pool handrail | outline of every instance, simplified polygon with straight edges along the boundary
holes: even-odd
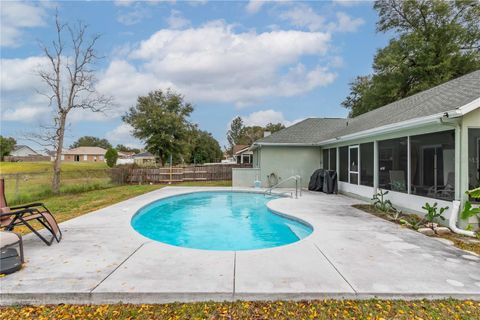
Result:
[[[268,188],[264,193],[265,194],[272,194],[272,190],[276,188],[285,182],[292,180],[295,180],[295,198],[298,199],[298,194],[299,194],[298,190],[300,189],[300,196],[302,196],[301,181],[301,176],[299,175],[294,175],[287,178]],[[300,180],[300,184],[299,186],[299,182]]]

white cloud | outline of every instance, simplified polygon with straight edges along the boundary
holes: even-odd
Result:
[[[371,0],[333,0],[333,2],[335,5],[344,6],[346,7],[353,6],[361,4],[365,4],[369,5],[371,4]]]
[[[135,6],[135,8],[134,9],[124,13],[118,15],[117,17],[117,21],[122,24],[128,26],[136,24],[140,22],[146,18],[150,17],[150,11],[146,8],[142,6]]]
[[[170,28],[173,29],[181,29],[190,25],[190,21],[184,17],[180,11],[176,10],[171,10],[170,16],[167,18],[167,22]]]
[[[253,31],[236,33],[233,26],[220,21],[214,21],[197,28],[182,30],[163,29],[157,32],[138,46],[129,56],[130,60],[135,60],[140,63],[124,60],[113,61],[102,78],[98,87],[112,95],[121,96],[120,103],[132,105],[133,93],[146,92],[150,89],[172,87],[181,91],[191,101],[230,102],[240,106],[258,101],[269,96],[290,96],[305,92],[330,83],[335,79],[335,73],[326,68],[318,65],[309,67],[299,64],[301,58],[308,55],[319,56],[328,55],[330,38],[329,33],[278,30],[259,34]],[[132,97],[128,98],[126,93],[132,93]]]
[[[1,117],[3,121],[10,121],[29,122],[33,122],[40,119],[40,118],[44,118],[49,115],[50,109],[49,107],[41,106],[29,106],[25,107],[21,107],[3,110]]]
[[[0,13],[0,46],[11,47],[16,47],[20,46],[23,32],[23,29],[37,27],[45,26],[46,11],[42,4],[34,4],[19,2],[10,2],[2,1]]]
[[[126,7],[131,5],[136,2],[134,1],[136,0],[116,0],[114,1],[113,1],[116,6],[122,6]]]
[[[242,116],[242,120],[246,126],[261,126],[263,127],[270,123],[276,124],[277,123],[281,123],[288,127],[298,122],[303,120],[305,118],[296,119],[290,121],[286,119],[282,112],[271,109],[262,110],[251,113],[246,116]]]
[[[253,0],[249,0],[249,1],[246,7],[246,11],[251,14],[254,14],[260,11],[262,7],[265,3],[265,1]]]
[[[336,24],[333,25],[334,31],[343,32],[355,32],[359,27],[365,23],[365,21],[361,18],[353,18],[342,12],[339,12],[335,15],[337,16],[337,20]]]
[[[364,20],[360,18],[353,18],[343,12],[336,12],[336,21],[327,23],[327,19],[323,16],[315,12],[312,7],[304,4],[299,4],[286,10],[279,15],[280,19],[290,22],[294,26],[302,28],[306,28],[311,31],[318,31],[322,30],[328,32],[355,32],[360,26],[364,24]]]
[[[131,148],[143,148],[143,143],[132,135],[133,128],[129,124],[122,123],[114,129],[110,131],[105,134],[105,138],[114,145],[121,144],[125,145]]]
[[[2,71],[0,73],[0,87],[2,92],[11,91],[19,91],[40,89],[43,85],[40,78],[36,72],[48,63],[47,57],[33,56],[23,59],[0,59],[0,63]]]

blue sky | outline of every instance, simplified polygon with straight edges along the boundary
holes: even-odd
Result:
[[[113,144],[142,145],[130,135],[130,128],[121,122],[121,115],[136,102],[137,96],[147,94],[150,90],[171,88],[183,94],[195,107],[191,120],[214,135],[222,146],[226,144],[225,134],[230,121],[237,115],[242,116],[248,125],[264,125],[269,122],[282,122],[288,125],[307,117],[344,117],[348,113],[340,104],[348,93],[348,83],[357,76],[370,73],[373,54],[387,43],[389,36],[375,32],[377,17],[371,2],[317,1],[302,2],[272,1],[268,2],[242,1],[124,1],[45,2],[1,2],[1,134],[15,137],[19,141],[41,148],[21,138],[51,122],[51,108],[38,91],[46,90],[35,73],[45,62],[38,45],[38,40],[47,43],[54,38],[54,14],[57,7],[63,22],[81,20],[89,25],[89,32],[103,35],[96,49],[103,58],[96,66],[97,90],[114,98],[115,104],[106,116],[86,112],[72,114],[65,144],[66,148],[81,135],[92,135],[109,139]]]

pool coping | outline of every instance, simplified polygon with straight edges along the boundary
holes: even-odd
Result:
[[[161,198],[187,193],[207,191],[261,192],[255,189],[219,187],[166,187],[87,214],[60,224],[65,236],[61,243],[46,247],[31,234],[24,237],[28,262],[24,270],[0,279],[0,305],[76,303],[84,304],[119,303],[154,303],[203,301],[331,299],[368,299],[373,298],[396,299],[443,299],[447,298],[480,300],[480,278],[469,278],[468,274],[478,270],[480,263],[463,258],[467,253],[355,209],[350,205],[361,201],[340,195],[329,195],[307,192],[300,199],[280,198],[267,202],[267,207],[273,212],[312,225],[313,233],[297,242],[272,248],[236,251],[217,251],[177,247],[151,240],[137,233],[130,225],[130,220],[139,208]],[[431,258],[418,257],[417,249],[407,247],[420,243],[434,253]],[[452,260],[432,278],[429,262],[434,261],[444,262]],[[93,240],[95,246],[85,254],[92,256],[94,266],[87,265],[83,252],[85,244],[91,245]],[[117,225],[91,228],[117,216]],[[370,265],[365,265],[365,256],[378,249],[379,258],[374,256]],[[122,280],[134,285],[140,283],[140,288],[122,287]],[[444,280],[458,281],[462,287],[447,285]],[[373,238],[377,236],[391,246],[386,248]],[[143,278],[135,276],[138,268],[149,276]],[[82,260],[78,261],[70,252],[81,252]],[[415,274],[403,273],[415,266]],[[397,254],[409,257],[398,261]],[[119,239],[118,232],[125,232]],[[68,260],[66,264],[60,263],[63,259]],[[98,257],[109,261],[97,261]],[[400,266],[399,261],[407,261]]]

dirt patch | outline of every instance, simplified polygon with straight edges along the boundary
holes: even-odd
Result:
[[[414,225],[421,222],[422,220],[420,217],[414,214],[402,213],[401,217],[396,219],[392,218],[392,216],[378,209],[372,205],[368,204],[356,204],[351,206],[371,214],[383,219],[403,226],[410,229],[415,230]],[[455,246],[461,249],[476,253],[476,254],[480,255],[480,239],[477,239],[453,233],[450,234],[440,235],[437,234],[430,237],[437,238],[441,238],[446,239],[452,241]]]

